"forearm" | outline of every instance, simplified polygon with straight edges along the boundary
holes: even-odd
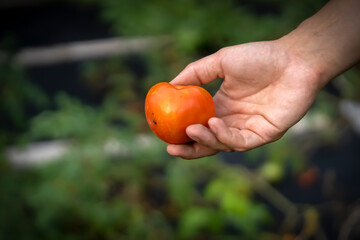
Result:
[[[279,40],[283,42],[286,46],[291,55],[295,56],[296,61],[301,61],[306,64],[318,75],[316,84],[319,89],[323,87],[327,82],[352,66],[360,60],[360,0],[333,0],[326,5],[316,14],[303,22],[293,31]]]

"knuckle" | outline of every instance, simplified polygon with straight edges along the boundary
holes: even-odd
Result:
[[[200,85],[201,85],[205,84],[203,83],[203,79],[200,69],[202,68],[199,68],[199,64],[196,62],[195,62],[188,64],[187,69],[187,71],[188,71],[196,78]]]
[[[216,53],[219,57],[221,57],[228,51],[229,47],[224,47],[220,49],[216,52]]]
[[[191,62],[193,63],[189,63],[186,67],[185,69],[192,71],[195,71],[195,66],[196,66],[195,62]]]

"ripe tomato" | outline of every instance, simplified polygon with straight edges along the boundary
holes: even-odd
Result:
[[[208,127],[208,120],[215,115],[215,106],[211,95],[204,89],[198,86],[173,85],[164,81],[153,86],[149,91],[146,97],[145,104],[145,112],[147,121],[151,129],[159,138],[168,143],[175,144],[182,144],[192,141],[186,134],[186,127],[192,124],[202,124]]]

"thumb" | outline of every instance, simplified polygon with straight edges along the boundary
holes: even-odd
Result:
[[[218,50],[218,52],[208,56],[189,64],[178,76],[173,79],[170,83],[174,85],[202,85],[207,84],[213,81],[217,78],[224,78],[224,74],[221,65],[221,55]]]

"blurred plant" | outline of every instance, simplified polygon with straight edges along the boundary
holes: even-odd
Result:
[[[21,190],[22,197],[18,203],[20,208],[27,208],[26,212],[19,211],[19,220],[22,214],[30,214],[32,218],[31,226],[37,231],[27,232],[28,239],[39,237],[47,239],[116,239],[120,238],[131,239],[195,239],[206,236],[210,239],[217,234],[228,235],[223,231],[226,226],[232,226],[234,234],[241,234],[247,239],[251,239],[260,233],[260,226],[266,223],[269,216],[263,204],[254,202],[250,182],[223,163],[217,161],[215,157],[196,162],[186,162],[176,159],[171,160],[163,151],[165,144],[155,137],[141,134],[137,130],[139,122],[143,119],[139,113],[128,111],[109,98],[99,108],[91,108],[61,93],[57,98],[58,110],[45,112],[33,119],[28,138],[34,140],[47,138],[68,139],[72,144],[66,155],[54,162],[34,169],[21,172],[25,179],[29,175],[34,179]],[[22,233],[5,231],[8,223],[4,222],[0,225],[3,238],[23,238]],[[9,190],[2,188],[3,196],[11,196]],[[4,210],[5,216],[11,216],[11,212]],[[119,108],[119,113],[113,111]],[[11,221],[14,226],[18,223]]]
[[[26,128],[28,123],[27,118],[28,114],[27,110],[34,107],[40,109],[48,105],[48,98],[42,90],[29,81],[24,70],[13,58],[15,50],[15,39],[9,36],[0,39],[0,116],[1,114],[0,123],[0,150],[2,150],[6,145],[18,142],[21,134]]]
[[[115,32],[121,35],[156,35],[169,34],[173,36],[176,47],[185,55],[196,52],[205,48],[212,50],[228,45],[237,44],[250,41],[272,39],[280,36],[321,7],[326,1],[309,1],[298,3],[295,1],[272,1],[272,3],[263,0],[257,1],[234,1],[230,0],[222,1],[207,1],[198,0],[194,1],[186,0],[178,0],[169,2],[164,0],[145,1],[141,0],[129,1],[123,0],[119,1],[111,0],[106,0],[99,3],[103,8],[103,18],[107,21],[111,23]],[[282,21],[282,16],[286,16],[288,21]],[[300,7],[304,11],[298,11]]]
[[[322,236],[318,209],[311,206],[298,206],[288,200],[270,184],[280,184],[283,179],[296,176],[299,172],[306,173],[302,183],[309,185],[308,172],[307,155],[310,149],[322,142],[329,143],[337,139],[342,126],[337,123],[340,118],[337,106],[339,99],[327,93],[322,93],[306,117],[308,135],[292,131],[279,141],[246,153],[247,164],[251,163],[255,169],[251,170],[241,165],[229,165],[215,156],[196,161],[186,161],[170,158],[165,152],[166,145],[148,132],[143,113],[143,100],[148,89],[157,82],[170,80],[188,63],[224,46],[251,41],[274,39],[288,32],[302,20],[316,11],[325,1],[291,1],[279,0],[270,2],[265,0],[249,1],[198,1],[178,0],[174,1],[156,0],[150,1],[80,0],[85,4],[89,3],[101,6],[103,19],[109,23],[116,34],[122,36],[169,35],[174,41],[160,49],[150,50],[142,54],[88,62],[82,65],[83,78],[91,88],[101,94],[105,101],[93,108],[64,93],[60,93],[55,97],[56,110],[45,110],[28,122],[24,117],[24,106],[30,101],[40,105],[46,102],[44,95],[27,80],[23,71],[11,61],[0,62],[1,96],[0,110],[3,115],[8,115],[11,122],[23,122],[29,125],[30,130],[19,137],[32,141],[62,139],[70,143],[67,153],[55,161],[37,168],[16,170],[6,163],[4,153],[0,157],[0,205],[3,209],[0,213],[0,239],[268,239],[295,239],[302,219],[300,235],[307,238]],[[358,70],[352,69],[336,81],[341,96],[358,101],[360,80]],[[14,137],[5,127],[0,129],[6,133],[1,141],[9,145],[9,136]],[[205,88],[214,93],[222,81],[218,81]],[[326,131],[317,131],[316,126],[325,126]],[[280,218],[274,212],[281,212]]]
[[[15,137],[20,131],[25,129],[27,123],[26,119],[27,115],[26,109],[32,106],[33,107],[43,108],[48,104],[48,100],[44,93],[36,86],[26,79],[26,76],[23,69],[10,59],[6,61],[0,61],[0,77],[1,81],[0,90],[0,112],[1,116],[0,123],[0,146],[4,146],[7,143],[14,143],[16,138]]]
[[[231,0],[221,1],[207,1],[198,0],[194,1],[182,0],[170,1],[158,0],[150,1],[136,0],[132,1],[120,0],[106,0],[102,1],[90,0],[82,0],[82,4],[94,4],[101,7],[101,17],[110,24],[114,34],[121,36],[169,36],[173,39],[171,44],[164,46],[163,49],[150,50],[139,57],[146,68],[139,71],[142,76],[135,76],[133,71],[129,70],[129,65],[125,61],[112,60],[100,63],[93,62],[85,65],[86,78],[89,83],[101,83],[103,74],[110,81],[116,81],[122,73],[137,81],[136,85],[142,80],[143,93],[156,83],[163,81],[169,81],[189,63],[205,55],[216,51],[222,47],[246,42],[275,39],[287,33],[297,25],[300,20],[312,14],[323,5],[325,1],[321,0],[298,3],[294,1],[243,1],[239,2]],[[206,87],[210,92],[214,93],[220,84],[220,80]],[[112,72],[111,79],[107,77],[106,71]],[[129,83],[123,79],[117,82]],[[132,94],[131,91],[123,95]],[[107,84],[102,82],[103,86]]]

